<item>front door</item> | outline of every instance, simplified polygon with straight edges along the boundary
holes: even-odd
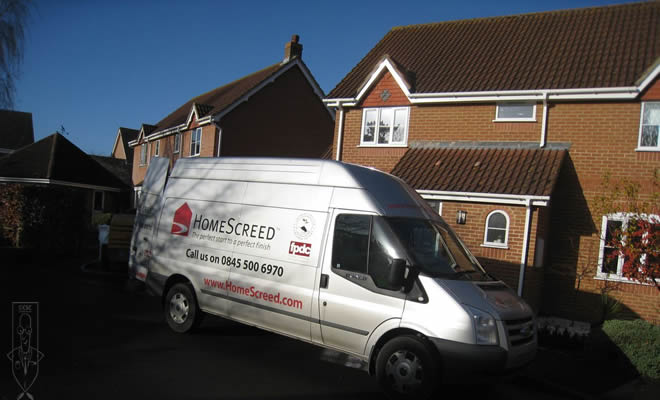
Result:
[[[405,294],[400,291],[389,287],[387,277],[392,260],[403,257],[385,222],[381,217],[344,210],[335,210],[329,238],[331,251],[326,252],[323,264],[323,275],[319,297],[319,313],[323,343],[331,347],[357,354],[364,354],[367,341],[375,329],[384,322],[392,319],[400,321],[404,308]]]

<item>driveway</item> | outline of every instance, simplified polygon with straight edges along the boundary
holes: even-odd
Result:
[[[135,289],[121,277],[80,275],[76,265],[48,266],[8,267],[9,272],[2,280],[2,309],[7,321],[11,321],[11,301],[40,301],[39,348],[45,355],[40,364],[39,375],[30,391],[37,399],[62,398],[129,399],[182,399],[381,399],[375,380],[362,370],[356,361],[336,352],[215,317],[206,318],[198,333],[191,335],[176,334],[167,327],[161,315],[159,300]],[[560,399],[566,396],[536,385],[527,378],[501,380],[493,385],[451,386],[443,390],[448,394],[472,395],[492,399]],[[0,399],[14,399],[20,392],[12,376],[9,360],[0,369]],[[1,324],[0,349],[6,354],[11,347],[11,324]]]

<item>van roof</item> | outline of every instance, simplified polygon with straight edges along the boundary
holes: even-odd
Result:
[[[169,178],[177,179],[239,181],[337,187],[335,188],[365,189],[375,206],[385,215],[422,217],[427,206],[417,193],[397,177],[372,168],[330,160],[295,158],[241,157],[221,157],[217,158],[192,158],[178,159]]]
[[[211,180],[227,180],[316,185],[355,188],[365,188],[365,179],[372,175],[384,174],[398,181],[398,178],[371,168],[329,160],[296,158],[258,157],[220,157],[216,158],[184,158],[177,161],[170,176],[172,178],[200,179]]]

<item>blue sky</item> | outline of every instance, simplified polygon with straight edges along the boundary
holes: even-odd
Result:
[[[475,0],[471,1],[315,1],[171,1],[35,0],[35,7],[27,28],[25,54],[17,87],[15,110],[32,112],[36,141],[53,133],[63,125],[68,133],[67,138],[85,151],[93,154],[110,155],[119,126],[138,129],[142,123],[155,123],[193,97],[282,60],[284,45],[294,33],[300,35],[303,46],[303,59],[327,94],[387,32],[394,26],[622,3],[626,1],[588,0],[552,0],[544,2]]]

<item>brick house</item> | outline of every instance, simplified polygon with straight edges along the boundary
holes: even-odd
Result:
[[[111,157],[127,161],[127,163],[132,165],[134,157],[133,152],[133,148],[129,146],[129,143],[136,140],[139,132],[137,130],[121,127],[118,130],[114,145],[111,153]]]
[[[151,158],[157,156],[168,157],[172,164],[180,157],[250,156],[321,157],[331,146],[335,114],[323,102],[323,92],[302,59],[302,47],[296,34],[285,46],[284,57],[282,61],[191,99],[154,125],[142,125],[135,140],[128,144],[134,149],[133,182],[138,193]]]
[[[455,229],[491,273],[519,291],[541,313],[597,322],[602,316],[602,292],[622,301],[625,315],[660,322],[660,292],[652,285],[642,285],[621,277],[621,261],[607,262],[605,240],[613,226],[625,220],[625,212],[603,215],[597,211],[596,201],[611,189],[602,183],[607,173],[617,179],[629,179],[642,184],[641,197],[651,199],[653,176],[660,167],[660,3],[652,2],[397,27],[390,30],[323,100],[337,111],[332,154],[335,159],[372,166],[407,180]]]

